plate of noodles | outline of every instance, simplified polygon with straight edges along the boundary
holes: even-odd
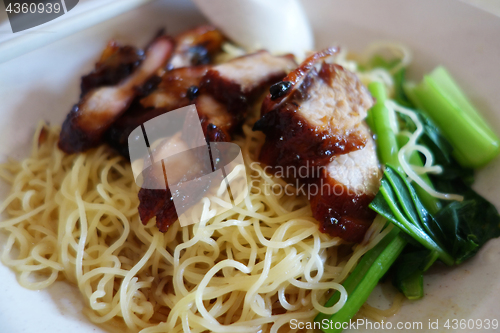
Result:
[[[204,4],[199,7],[214,20],[210,23],[193,3],[180,0],[155,1],[0,65],[0,163],[0,212],[0,332],[321,332],[398,330],[425,332],[499,331],[500,218],[495,208],[500,208],[500,115],[499,18],[456,0],[302,1],[302,6],[314,34],[314,49],[307,49],[307,32],[277,33],[288,23],[291,31],[301,25],[267,15],[247,18],[263,24],[254,31],[274,31],[252,47],[243,37],[239,46],[237,22],[242,13],[229,17],[230,7],[215,12]],[[190,144],[199,139],[208,144],[234,144],[243,158],[246,178],[244,196],[222,211],[215,211],[216,193],[205,181]],[[174,135],[146,143],[151,160],[161,156],[166,183],[146,187],[157,180],[153,167],[146,167],[147,159],[134,159],[131,149],[137,128],[146,136],[146,122],[194,104],[201,124],[200,137],[177,128]],[[181,227],[178,202],[190,207],[200,201],[200,222]],[[224,169],[219,159],[212,160],[210,172]],[[138,184],[136,166],[149,178]],[[183,150],[189,152],[181,158],[166,160]],[[170,178],[169,169],[176,169],[177,183]],[[332,193],[317,192],[318,188],[334,189]]]

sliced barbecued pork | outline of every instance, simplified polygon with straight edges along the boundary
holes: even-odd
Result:
[[[263,131],[266,135],[266,140],[261,152],[260,158],[262,162],[272,166],[307,166],[311,167],[327,164],[335,155],[347,153],[362,148],[365,144],[370,132],[363,129],[361,124],[373,102],[371,96],[355,75],[338,65],[326,63],[322,60],[335,54],[337,50],[332,48],[312,55],[294,71],[289,74],[280,85],[289,87],[276,95],[269,95],[264,102],[261,111],[262,117],[255,125],[254,129]]]
[[[216,55],[222,51],[222,45],[226,39],[215,27],[208,25],[203,25],[187,31],[180,34],[175,38],[176,46],[174,53],[170,61],[167,69],[209,64],[212,63]]]
[[[262,116],[253,129],[263,131],[267,136],[260,153],[260,161],[273,167],[306,167],[311,171],[298,181],[309,185],[314,184],[318,190],[309,194],[315,218],[320,222],[320,229],[334,236],[338,236],[348,241],[360,242],[374,215],[368,207],[378,188],[380,177],[373,139],[369,130],[363,120],[373,103],[372,97],[356,76],[339,65],[327,62],[337,51],[334,47],[310,56],[294,71],[287,75],[282,82],[271,88],[271,94],[267,96],[262,106]],[[316,168],[323,171],[319,178]]]
[[[67,153],[74,153],[84,151],[100,144],[104,133],[111,125],[130,105],[138,92],[137,88],[143,85],[161,68],[165,65],[172,53],[174,44],[170,38],[165,36],[160,36],[151,43],[146,51],[144,59],[138,67],[127,77],[119,83],[113,86],[104,86],[91,90],[82,97],[79,103],[75,105],[68,115],[62,126],[59,141],[59,148]]]
[[[279,57],[271,55],[269,52],[263,50],[254,53],[236,58],[222,64],[215,66],[207,72],[201,84],[204,89],[220,101],[236,108],[249,102],[253,102],[257,96],[261,95],[269,85],[282,79],[287,73],[296,68],[297,65],[294,60],[292,55],[281,56]]]

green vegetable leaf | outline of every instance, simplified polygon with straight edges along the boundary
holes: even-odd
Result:
[[[500,217],[496,208],[489,202],[471,189],[464,194],[466,199],[461,202],[451,202],[440,211],[435,217],[436,221],[442,226],[444,235],[456,235],[446,239],[446,245],[458,264],[472,256],[489,240],[493,238],[500,237]]]
[[[449,265],[458,264],[472,256],[489,240],[500,236],[500,217],[495,207],[485,199],[475,192],[462,182],[460,186],[449,185],[454,191],[465,196],[465,200],[461,202],[454,201],[450,202],[434,216],[427,211],[417,195],[412,185],[393,167],[387,165],[379,192],[369,207],[388,219],[428,250],[436,252],[441,260]]]
[[[423,271],[422,264],[427,256],[428,252],[429,251],[421,250],[416,252],[404,253],[400,256],[395,264],[396,266],[396,271],[394,277],[394,283],[399,290],[409,299],[418,299],[423,297]]]
[[[380,190],[370,205],[370,208],[382,215],[399,227],[423,246],[429,250],[439,252],[439,258],[448,265],[452,265],[454,260],[442,245],[441,241],[436,234],[440,231],[438,226],[433,218],[424,207],[418,198],[413,187],[408,182],[397,170],[390,165],[386,165],[383,178],[381,184]]]

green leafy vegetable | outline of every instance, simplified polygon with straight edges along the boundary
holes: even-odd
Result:
[[[396,287],[409,299],[418,299],[423,297],[423,270],[419,268],[423,256],[425,259],[427,252],[423,251],[415,252],[407,254],[402,254],[399,259],[395,276]]]
[[[396,269],[394,277],[394,283],[399,290],[409,299],[417,299],[422,298],[424,293],[423,286],[423,273],[434,263],[437,258],[437,252],[419,249],[401,254],[396,263]]]
[[[414,189],[400,173],[390,165],[386,165],[379,192],[369,207],[392,222],[426,248],[439,254],[439,258],[448,265],[452,265],[454,261],[450,254],[444,248],[438,235],[442,233],[439,228],[434,219],[428,212],[418,198]]]
[[[500,217],[495,206],[469,188],[467,192],[461,194],[465,194],[465,200],[461,202],[451,202],[440,211],[435,217],[436,221],[441,227],[443,231],[445,245],[456,259],[456,263],[460,263],[473,255],[489,240],[495,238],[500,237]],[[450,236],[455,234],[455,238]]]
[[[370,207],[391,221],[426,248],[431,251],[436,251],[442,261],[449,265],[458,264],[475,254],[481,246],[489,240],[500,236],[500,217],[496,209],[493,205],[462,183],[463,189],[457,193],[465,195],[465,200],[461,202],[454,201],[450,202],[434,216],[427,211],[416,194],[415,190],[400,173],[387,164],[380,190]]]

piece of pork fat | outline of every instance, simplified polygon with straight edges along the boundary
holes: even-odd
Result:
[[[109,127],[129,106],[138,92],[137,88],[142,86],[146,82],[161,68],[166,64],[171,55],[174,45],[172,40],[166,36],[160,36],[153,41],[149,46],[146,51],[144,59],[138,67],[130,75],[115,86],[106,86],[94,89],[90,91],[82,97],[79,103],[73,107],[63,124],[59,140],[59,148],[67,153],[73,153],[80,152],[99,145],[102,141],[103,134]]]
[[[368,109],[373,105],[373,100],[369,93],[354,74],[337,65],[324,61],[338,52],[333,47],[309,56],[295,71],[286,76],[281,83],[271,89],[271,94],[267,96],[262,106],[262,118],[254,125],[254,130],[261,130],[267,135],[260,154],[260,161],[275,168],[282,167],[308,168],[307,174],[299,172],[296,181],[306,185],[314,216],[320,223],[320,230],[352,242],[361,241],[374,216],[368,207],[378,188],[380,177],[378,164],[372,136],[364,121]]]
[[[215,27],[208,25],[203,25],[184,32],[175,37],[176,46],[172,57],[168,65],[167,69],[209,64],[213,62],[215,56],[222,51],[222,45],[226,39]]]

